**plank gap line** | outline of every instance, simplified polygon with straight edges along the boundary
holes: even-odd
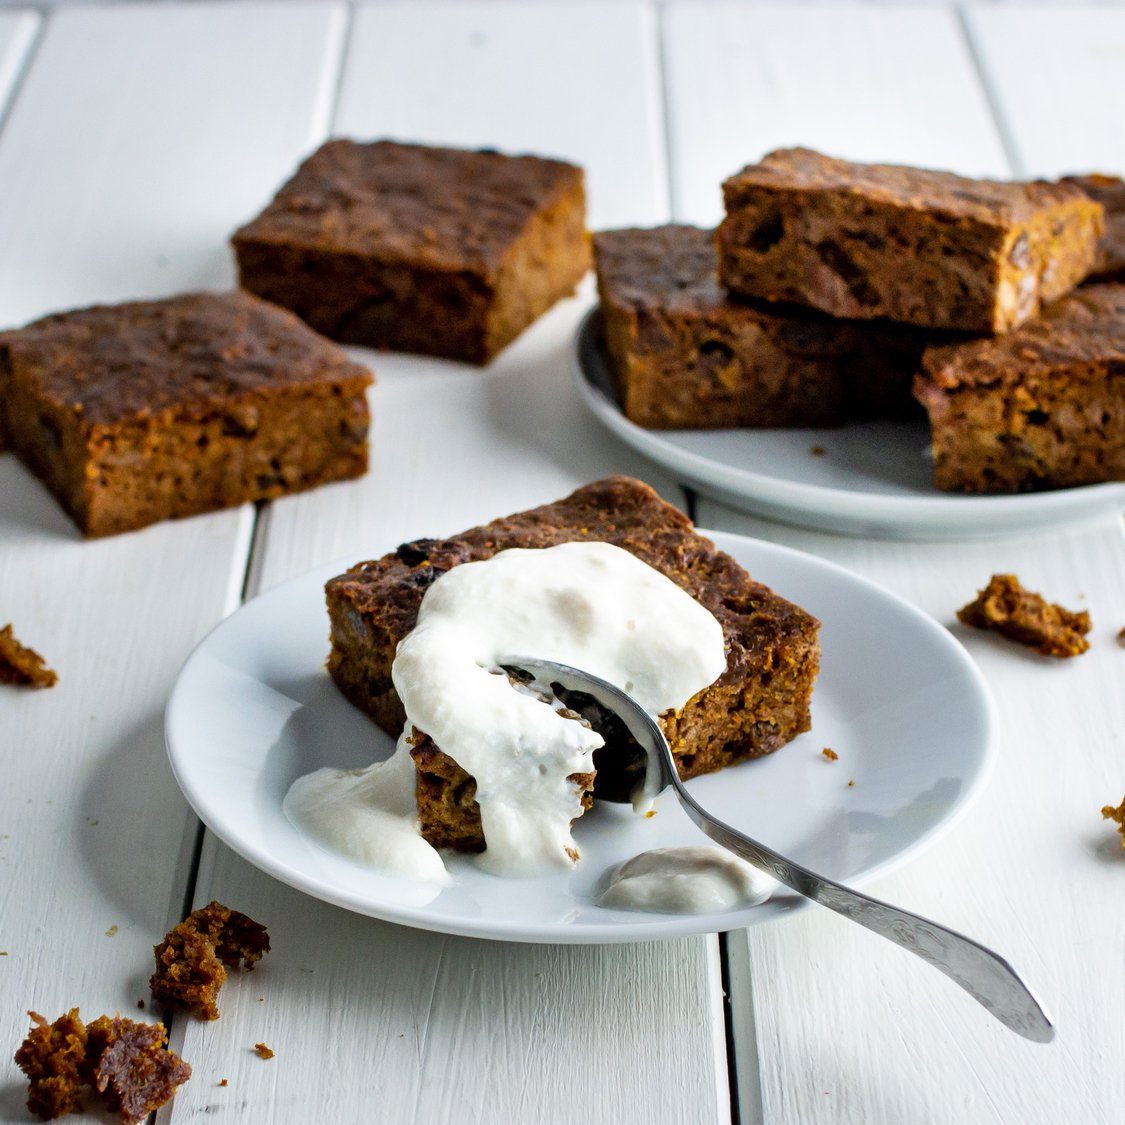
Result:
[[[1017,144],[1002,110],[998,93],[979,46],[974,36],[964,7],[958,4],[952,10],[985,100],[992,118],[992,122],[1009,167],[1010,174],[1019,178],[1026,178],[1025,166]]]
[[[45,12],[29,9],[15,11],[15,15],[25,15],[33,19],[34,23],[30,31],[26,33],[26,41],[21,44],[17,41],[13,49],[17,56],[12,68],[12,78],[7,95],[0,103],[0,138],[2,138],[9,118],[19,99],[46,33],[48,19]]]
[[[722,1007],[727,1060],[727,1073],[729,1093],[731,1125],[742,1125],[738,1067],[733,1020],[733,1004],[730,968],[730,958],[727,933],[718,933],[718,942],[720,973],[720,981],[722,992]],[[691,495],[692,504],[694,508],[694,494]]]
[[[670,76],[671,72],[668,55],[667,2],[657,3],[654,10],[657,41],[655,54],[658,71],[660,94],[659,110],[662,122],[660,133],[664,148],[664,168],[667,192],[668,210],[667,218],[674,222],[680,215],[680,201],[676,178],[673,172],[676,162],[676,150],[674,141],[671,108]]]

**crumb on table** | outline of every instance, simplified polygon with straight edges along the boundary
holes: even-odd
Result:
[[[217,995],[226,979],[226,969],[242,966],[249,971],[270,948],[268,933],[265,927],[245,915],[214,901],[195,912],[171,930],[154,950],[156,969],[150,980],[150,987],[156,1000],[171,1007],[193,1010],[207,1019],[218,1019]]]
[[[1104,806],[1101,810],[1101,814],[1103,818],[1112,820],[1116,822],[1122,837],[1122,847],[1125,848],[1125,798],[1123,798],[1121,804],[1116,807],[1109,805]]]
[[[957,611],[958,621],[973,627],[993,630],[1044,655],[1069,658],[1084,652],[1090,647],[1086,635],[1091,630],[1091,620],[1087,611],[1074,612],[1048,602],[1038,594],[1024,589],[1015,575],[994,574],[987,587],[979,592],[977,598]]]
[[[275,1056],[275,1052],[271,1049],[263,1042],[259,1042],[254,1045],[254,1050],[259,1057],[266,1060],[271,1059]]]
[[[58,679],[57,673],[48,667],[42,656],[34,650],[21,644],[15,637],[10,623],[0,629],[0,683],[41,688],[48,688],[54,686]]]
[[[167,1034],[162,1024],[145,1024],[121,1017],[101,1016],[87,1025],[81,1020],[77,1007],[50,1024],[39,1013],[29,1012],[33,1026],[14,1058],[29,1080],[28,1109],[44,1120],[82,1110],[81,1091],[92,1087],[108,1110],[118,1113],[123,1125],[137,1125],[172,1097],[180,1085],[191,1077],[191,1066],[167,1049]]]
[[[835,751],[828,747],[824,747],[821,752],[822,757],[828,761],[838,761],[839,756]]]

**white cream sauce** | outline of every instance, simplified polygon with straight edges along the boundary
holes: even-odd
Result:
[[[512,877],[570,868],[575,850],[569,823],[580,814],[579,791],[567,776],[589,771],[602,738],[582,723],[560,715],[555,704],[512,686],[499,667],[500,657],[513,654],[536,656],[583,668],[625,689],[653,714],[679,709],[723,672],[726,662],[722,628],[711,614],[673,582],[625,550],[600,542],[573,542],[541,550],[507,550],[487,560],[459,565],[437,579],[425,593],[415,628],[399,645],[391,674],[407,714],[406,735],[416,726],[475,779],[487,849],[477,860],[487,871]],[[286,801],[287,812],[313,835],[374,867],[414,878],[447,878],[439,856],[418,834],[412,763],[402,739],[394,758],[361,772],[324,771],[296,781]]]
[[[291,820],[299,824],[327,846],[379,871],[402,875],[420,881],[447,884],[451,881],[438,852],[419,833],[415,789],[416,770],[404,736],[390,759],[358,770],[321,769],[296,780],[284,800],[284,811]]]
[[[710,913],[765,902],[779,885],[777,880],[724,849],[706,846],[652,849],[640,854],[613,870],[607,888],[599,900],[599,905],[627,910],[669,913]]]

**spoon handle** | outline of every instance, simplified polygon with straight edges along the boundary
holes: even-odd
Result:
[[[860,924],[904,948],[947,975],[1010,1029],[1035,1042],[1050,1042],[1054,1037],[1054,1026],[1039,1000],[1009,962],[984,946],[937,923],[867,896],[802,867],[712,816],[696,802],[680,780],[672,752],[656,719],[620,688],[585,671],[551,661],[519,656],[501,661],[524,669],[548,683],[590,693],[600,704],[619,716],[649,756],[643,796],[653,798],[670,785],[692,821],[710,838],[777,879],[792,890]]]
[[[1055,1027],[1038,999],[1009,962],[981,944],[939,924],[856,891],[806,869],[713,817],[699,806],[676,777],[671,784],[690,818],[708,837],[778,879],[782,884],[879,934],[934,966],[966,991],[1009,1028],[1037,1043],[1052,1041]]]

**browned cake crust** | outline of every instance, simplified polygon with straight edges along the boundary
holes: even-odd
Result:
[[[752,427],[840,425],[848,419],[908,417],[918,412],[910,387],[924,348],[937,334],[883,321],[861,322],[837,319],[797,305],[775,305],[732,298],[718,285],[714,232],[691,226],[671,225],[657,228],[607,231],[594,235],[595,257],[607,352],[624,414],[645,427]]]
[[[0,683],[14,684],[40,688],[48,688],[54,686],[58,679],[57,673],[48,667],[42,656],[34,650],[20,643],[14,635],[11,624],[7,624],[0,631]]]
[[[1062,182],[1073,184],[1103,206],[1105,214],[1105,231],[1099,243],[1097,257],[1092,270],[1087,279],[1091,282],[1106,281],[1125,282],[1125,182],[1120,177],[1096,173],[1065,177]]]
[[[958,610],[957,617],[964,624],[977,628],[993,630],[1044,655],[1063,657],[1075,656],[1088,650],[1089,643],[1086,637],[1091,628],[1090,615],[1085,611],[1074,612],[1047,601],[1037,593],[1024,589],[1015,575],[992,575],[987,587],[979,592],[975,600]]]
[[[395,350],[424,353],[484,364],[560,298],[571,293],[590,265],[582,169],[557,160],[381,141],[366,144],[334,139],[307,159],[261,215],[235,233],[232,239],[244,287],[294,311],[316,329],[336,340]]]
[[[29,1080],[28,1110],[45,1120],[73,1112],[82,1112],[82,1087],[94,1089],[107,1109],[118,1114],[123,1125],[137,1125],[171,1098],[192,1073],[190,1066],[168,1049],[165,1026],[141,1023],[122,1017],[101,1016],[86,1026],[76,1007],[50,1025],[40,1014],[30,1011],[33,1026],[14,1058]]]
[[[162,300],[96,307],[49,316],[19,330],[0,333],[0,401],[5,402],[9,442],[88,536],[100,536],[137,528],[157,521],[270,498],[365,473],[369,416],[365,393],[373,376],[290,314],[244,293],[199,294]]]
[[[390,678],[396,644],[413,628],[425,590],[434,579],[460,563],[487,558],[508,547],[543,548],[574,540],[606,541],[624,548],[669,577],[701,602],[723,625],[728,659],[726,673],[696,696],[678,713],[660,717],[683,777],[688,778],[773,751],[809,727],[809,699],[819,663],[818,621],[752,579],[733,559],[694,531],[688,518],[639,481],[616,476],[585,486],[563,500],[498,520],[445,540],[417,540],[378,560],[359,564],[326,584],[332,643],[328,669],[345,695],[396,738],[406,718]],[[434,759],[429,745],[414,747],[419,770],[418,795],[424,834],[428,823],[437,840],[465,851],[483,847],[469,776],[444,755]],[[612,774],[630,751],[608,733],[606,747],[594,766]]]
[[[154,949],[156,968],[149,982],[155,1000],[167,1007],[192,1010],[207,1019],[219,1019],[217,997],[226,977],[226,969],[243,966],[249,971],[271,947],[266,928],[244,914],[213,901],[173,928]]]
[[[932,431],[935,482],[939,488],[972,492],[1014,492],[1125,479],[1125,284],[1088,285],[1047,308],[1041,318],[1006,336],[929,349],[924,356],[924,372],[915,379],[915,393],[929,413]]]
[[[884,317],[917,325],[971,331],[1005,332],[1038,314],[1041,305],[1065,294],[1085,277],[1094,261],[1103,227],[1102,208],[1074,185],[973,180],[947,173],[899,166],[851,163],[799,148],[775,151],[724,182],[726,217],[719,229],[720,279],[728,288],[746,296],[803,303],[844,318]]]

